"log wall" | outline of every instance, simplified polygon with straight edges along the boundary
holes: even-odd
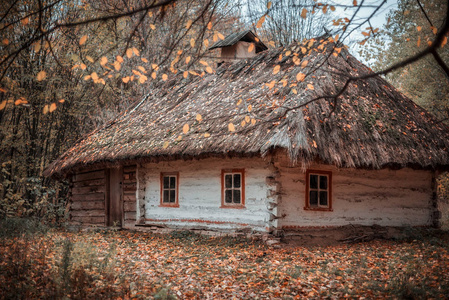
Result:
[[[137,187],[136,172],[136,166],[127,166],[123,168],[122,192],[123,206],[123,221],[124,219],[123,226],[126,227],[133,227],[136,222],[136,191]]]
[[[99,226],[105,226],[105,206],[106,178],[104,170],[96,170],[98,171],[93,171],[75,174],[72,178],[72,184],[70,202],[70,214],[69,219],[70,223],[76,225]]]

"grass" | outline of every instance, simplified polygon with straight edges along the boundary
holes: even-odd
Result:
[[[424,231],[412,238],[395,241],[374,241],[365,243],[324,247],[299,247],[280,249],[272,249],[257,241],[227,237],[213,238],[186,232],[179,232],[163,235],[125,231],[97,231],[74,233],[48,229],[32,232],[0,236],[0,299],[42,298],[65,299],[102,299],[111,298],[134,299],[236,299],[355,298],[397,298],[402,299],[445,298],[449,293],[449,233]]]

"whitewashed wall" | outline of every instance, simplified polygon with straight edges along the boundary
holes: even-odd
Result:
[[[379,170],[339,169],[333,166],[314,164],[309,169],[332,171],[333,196],[332,205],[333,211],[316,211],[304,210],[305,202],[305,175],[300,167],[290,167],[285,157],[277,160],[275,166],[279,168],[280,174],[281,192],[282,198],[280,202],[278,214],[286,216],[278,220],[278,226],[283,227],[322,226],[337,226],[351,224],[371,225],[376,224],[384,226],[412,226],[431,225],[432,172],[428,171],[414,170],[410,169],[392,170],[387,169]]]
[[[254,229],[260,231],[264,231],[268,215],[266,206],[267,190],[266,178],[269,174],[268,162],[261,158],[245,159],[219,159],[211,158],[201,160],[175,161],[146,164],[138,167],[138,177],[139,185],[137,193],[138,202],[145,204],[144,217],[147,223],[158,223],[167,224],[167,220],[174,226],[202,226],[210,228],[233,229],[247,227],[241,224],[247,224]],[[221,204],[221,169],[241,169],[245,168],[245,208],[241,209],[220,208]],[[160,172],[179,172],[179,207],[160,207]]]

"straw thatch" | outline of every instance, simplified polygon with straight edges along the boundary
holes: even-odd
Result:
[[[255,47],[255,52],[258,53],[260,52],[268,49],[266,45],[256,37],[256,36],[253,32],[249,30],[245,30],[245,31],[235,33],[228,36],[225,39],[217,41],[216,43],[211,46],[208,50],[211,50],[225,47],[232,46],[237,43],[237,42],[242,41],[250,43],[254,43]]]
[[[323,40],[311,40],[303,44],[295,44],[287,49],[275,49],[262,52],[253,58],[222,66],[213,74],[184,78],[180,75],[163,82],[160,88],[153,91],[143,100],[107,126],[92,133],[69,150],[47,168],[46,174],[64,174],[76,167],[83,167],[94,164],[118,162],[122,163],[139,160],[154,161],[169,159],[198,158],[211,156],[264,155],[274,149],[285,149],[293,162],[306,163],[317,159],[324,163],[345,167],[366,168],[401,167],[428,168],[432,169],[445,168],[449,165],[449,143],[447,127],[435,121],[431,115],[400,93],[382,78],[376,77],[352,82],[340,97],[334,110],[334,101],[330,98],[322,98],[303,107],[299,106],[317,97],[336,94],[344,84],[348,76],[368,75],[371,71],[342,48],[335,48],[335,44],[330,42],[323,46]],[[298,73],[307,74],[303,82]]]

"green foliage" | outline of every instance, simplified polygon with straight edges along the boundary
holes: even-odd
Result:
[[[362,49],[361,54],[371,65],[374,71],[380,71],[411,56],[424,49],[435,37],[435,32],[443,23],[446,17],[445,12],[448,4],[446,0],[428,0],[420,1],[429,19],[422,12],[417,1],[407,0],[400,0],[398,4],[398,8],[390,12],[388,16],[389,21],[376,37],[368,41],[367,47]],[[443,70],[437,63],[431,54],[416,62],[387,75],[386,79],[417,103],[433,113],[438,119],[445,120],[449,117],[449,79]],[[449,45],[443,47],[437,50],[444,62],[449,62]],[[429,24],[430,19],[434,28]]]
[[[39,235],[47,233],[50,228],[35,218],[30,218],[8,217],[0,218],[0,238],[8,238],[24,236]]]

